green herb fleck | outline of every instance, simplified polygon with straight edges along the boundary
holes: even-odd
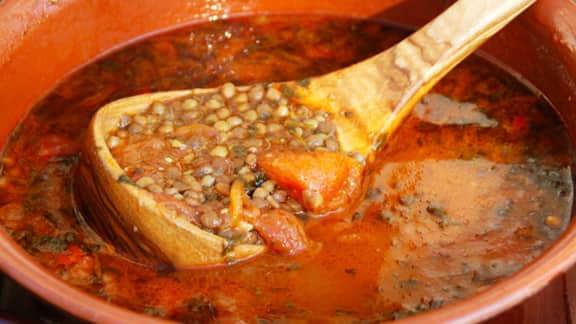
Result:
[[[287,272],[288,271],[292,271],[297,270],[301,268],[301,265],[298,263],[292,263],[286,267]]]
[[[348,310],[336,310],[335,313],[336,316],[352,316],[356,315],[356,312]]]
[[[33,242],[33,247],[39,251],[44,252],[61,253],[65,251],[68,247],[69,243],[64,239],[66,238],[43,235],[35,238]]]
[[[391,224],[395,222],[396,218],[396,217],[391,211],[387,210],[382,210],[380,213],[380,217],[383,222],[387,224]]]
[[[382,192],[382,191],[380,188],[376,187],[370,187],[367,191],[365,197],[365,199],[373,199],[378,197]]]
[[[134,181],[128,176],[124,174],[123,174],[119,176],[117,180],[120,183],[126,183],[132,185],[136,185]]]
[[[310,84],[310,79],[308,78],[304,78],[306,79],[302,79],[297,81],[298,85],[300,85],[302,87],[307,88]]]
[[[281,90],[284,96],[288,98],[294,97],[295,95],[295,91],[293,88],[286,85],[282,85]]]
[[[185,301],[185,305],[188,311],[198,313],[210,313],[214,312],[213,306],[212,305],[206,298],[202,297],[196,297],[198,298],[193,298]]]
[[[411,279],[404,280],[399,283],[400,288],[407,289],[415,288],[420,285],[420,281],[416,279],[410,278]]]
[[[238,158],[244,158],[246,155],[246,149],[244,146],[240,145],[236,145],[232,147],[231,150],[234,156]]]
[[[166,314],[164,310],[151,306],[145,306],[144,309],[144,313],[147,315],[157,317],[162,317],[166,316]]]
[[[451,223],[450,219],[447,214],[445,210],[441,208],[433,206],[427,206],[426,211],[437,218],[438,218],[437,224],[443,229],[444,228]]]

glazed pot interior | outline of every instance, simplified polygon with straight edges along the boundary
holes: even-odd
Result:
[[[156,31],[200,20],[219,19],[242,14],[258,13],[283,14],[310,13],[383,19],[396,24],[417,27],[448,6],[447,1],[385,0],[360,2],[353,0],[285,1],[243,0],[153,1],[76,1],[72,0],[42,1],[33,0],[21,1],[7,0],[0,3],[0,148],[5,145],[11,132],[35,102],[51,89],[65,76],[84,64],[132,39]],[[571,137],[576,139],[576,38],[576,5],[566,0],[542,0],[482,47],[482,53],[532,84],[548,98],[566,124]],[[435,311],[416,316],[407,321],[444,321],[449,320],[478,321],[489,317],[519,302],[537,291],[555,276],[569,267],[576,258],[576,225],[573,223],[555,245],[532,264],[509,279],[478,295]],[[22,284],[49,301],[82,318],[100,322],[135,320],[144,321],[145,317],[117,308],[68,286],[43,271],[3,231],[0,235],[0,261],[3,270]]]

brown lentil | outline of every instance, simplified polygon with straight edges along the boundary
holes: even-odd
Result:
[[[336,136],[336,127],[325,112],[316,112],[308,107],[292,103],[276,88],[259,84],[249,87],[237,87],[231,83],[226,83],[213,92],[185,97],[169,101],[152,103],[148,109],[135,115],[122,115],[118,123],[118,128],[109,134],[106,140],[113,154],[138,186],[154,193],[169,195],[193,207],[200,208],[200,226],[224,237],[232,230],[236,233],[243,230],[231,228],[226,220],[231,184],[237,178],[243,181],[254,206],[264,209],[279,208],[295,212],[303,210],[300,204],[291,198],[272,181],[261,178],[257,169],[257,154],[268,149],[280,149],[322,151],[339,151],[339,146]],[[123,162],[122,155],[133,145],[141,145],[148,141],[159,153],[159,159],[151,156],[144,166]],[[244,239],[258,237],[251,227],[242,234]],[[140,167],[139,174],[133,171]]]

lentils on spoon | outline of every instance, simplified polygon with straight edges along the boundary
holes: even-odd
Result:
[[[211,93],[194,95],[163,102],[154,102],[145,111],[132,115],[122,115],[117,129],[107,135],[106,141],[113,155],[130,179],[138,186],[151,192],[163,195],[179,206],[178,211],[186,214],[188,220],[202,229],[239,242],[253,244],[262,244],[262,236],[248,219],[239,219],[232,209],[231,200],[243,199],[233,196],[245,193],[253,206],[262,210],[280,209],[295,214],[303,211],[303,206],[284,189],[268,178],[257,163],[260,155],[266,152],[282,150],[301,152],[340,152],[336,129],[328,112],[314,111],[303,105],[292,103],[280,89],[259,85],[238,88],[231,83],[227,83]],[[235,186],[243,190],[230,190]]]

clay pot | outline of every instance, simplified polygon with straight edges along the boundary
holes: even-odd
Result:
[[[250,12],[271,13],[316,13],[362,17],[378,17],[408,26],[419,26],[448,5],[444,0],[378,0],[368,1],[346,0],[247,0],[195,0],[191,1],[167,0],[112,1],[40,0],[6,0],[0,3],[0,147],[5,144],[10,133],[34,103],[67,74],[87,62],[119,45],[144,34],[197,20],[226,17]],[[576,137],[576,4],[568,0],[541,0],[529,10],[481,48],[484,53],[520,75],[537,87],[559,110],[572,138]],[[477,295],[436,310],[407,319],[414,322],[481,321],[511,307],[537,292],[556,276],[565,271],[576,261],[576,225],[574,221],[556,243],[533,263],[511,277]],[[44,270],[2,231],[0,231],[0,266],[4,272],[49,302],[79,317],[96,322],[153,322],[157,320],[111,305],[69,286]]]

